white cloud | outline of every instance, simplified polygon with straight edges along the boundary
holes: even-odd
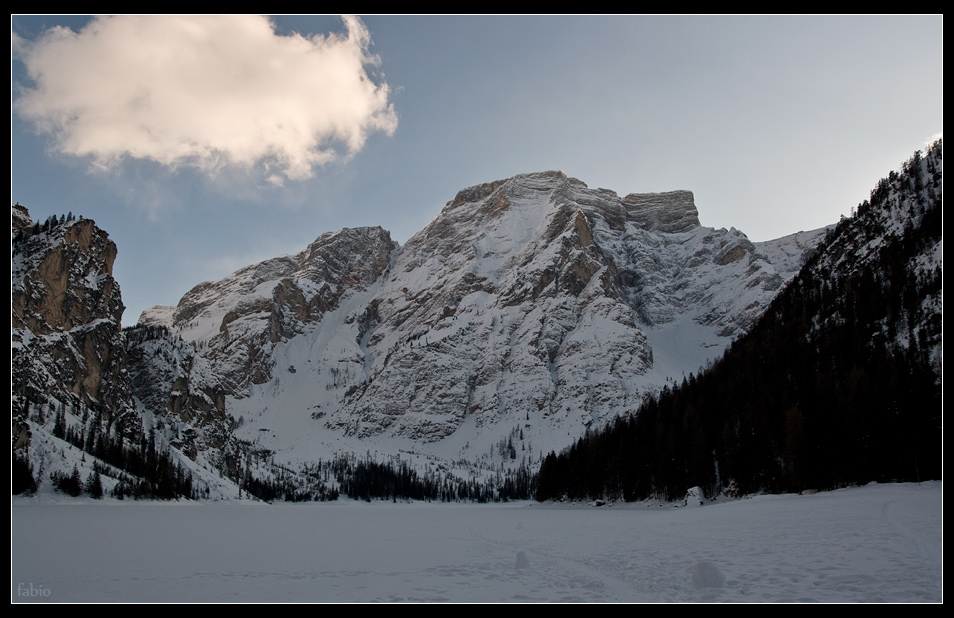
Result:
[[[279,36],[268,18],[257,16],[120,16],[95,19],[78,33],[64,27],[53,28],[31,43],[14,36],[14,53],[23,61],[34,84],[21,89],[14,105],[19,114],[53,137],[57,151],[92,159],[95,165],[108,168],[125,157],[150,159],[170,167],[189,165],[211,172],[225,165],[249,166],[264,162],[271,183],[311,177],[314,168],[336,158],[352,156],[362,148],[369,134],[379,130],[391,135],[398,124],[386,83],[375,84],[366,69],[379,61],[369,52],[370,34],[357,17],[344,17],[346,33],[306,38],[299,35]]]

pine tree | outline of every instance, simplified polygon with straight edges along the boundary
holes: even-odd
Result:
[[[36,492],[37,486],[33,473],[33,468],[29,461],[28,456],[19,451],[15,451],[13,455],[13,462],[11,478],[12,486],[12,494],[16,495],[21,494],[31,495]]]
[[[103,496],[103,491],[100,474],[98,468],[94,468],[94,472],[88,475],[84,489],[89,495],[95,499],[101,499]]]

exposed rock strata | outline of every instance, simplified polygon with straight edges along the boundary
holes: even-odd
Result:
[[[522,422],[576,434],[584,428],[632,411],[653,383],[654,352],[649,333],[687,320],[706,328],[713,346],[721,346],[747,327],[797,267],[797,259],[780,260],[779,266],[739,231],[701,227],[691,191],[620,196],[606,189],[593,189],[561,172],[543,172],[482,184],[460,191],[428,226],[399,248],[380,227],[348,230],[323,235],[301,253],[249,266],[220,281],[203,283],[187,293],[175,308],[154,308],[142,314],[141,323],[166,324],[174,334],[195,345],[231,413],[259,416],[279,390],[288,401],[305,402],[312,418],[324,427],[358,437],[388,434],[425,442],[441,441],[471,422],[478,432]]]
[[[28,401],[35,405],[55,401],[85,406],[112,423],[118,421],[124,430],[134,432],[142,426],[133,408],[120,323],[124,309],[118,285],[111,275],[117,247],[92,220],[66,221],[41,227],[33,225],[25,209],[15,205],[13,221],[12,292],[12,387],[14,415],[27,408]]]

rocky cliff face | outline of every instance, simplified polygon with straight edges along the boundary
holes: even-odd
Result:
[[[26,209],[16,204],[12,210],[12,262],[11,271],[12,329],[12,439],[18,475],[15,491],[28,491],[50,480],[55,486],[75,468],[89,482],[102,471],[107,491],[148,496],[171,498],[176,494],[195,497],[188,468],[175,468],[173,461],[204,456],[197,477],[207,476],[203,488],[218,487],[216,496],[231,495],[208,467],[237,476],[240,447],[232,437],[233,421],[225,412],[225,393],[209,375],[207,359],[196,356],[193,345],[171,335],[166,329],[143,327],[121,331],[122,303],[119,286],[111,275],[118,248],[92,220],[76,220],[71,216],[51,217],[43,224],[34,223]],[[171,446],[183,455],[169,456]]]
[[[428,226],[399,248],[380,227],[324,234],[299,255],[277,258],[243,269],[220,281],[199,284],[174,307],[156,307],[143,313],[141,324],[164,325],[195,348],[193,366],[201,368],[201,380],[218,388],[230,415],[249,421],[238,433],[271,449],[302,456],[316,440],[335,440],[334,436],[406,438],[415,444],[439,444],[454,436],[471,446],[497,439],[519,424],[547,448],[567,443],[586,428],[633,410],[641,398],[680,372],[694,371],[746,328],[800,265],[821,231],[756,245],[736,230],[702,228],[690,191],[620,196],[611,191],[590,188],[560,172],[544,172],[479,185],[461,191]]]
[[[123,310],[119,287],[111,273],[117,250],[115,244],[90,220],[50,220],[43,226],[34,224],[25,208],[14,205],[12,221],[12,392],[14,417],[22,416],[28,401],[34,404],[55,402],[82,405],[131,432],[142,426],[133,408],[120,323]]]
[[[396,246],[381,228],[364,228],[324,234],[297,255],[280,257],[244,268],[224,279],[202,283],[188,292],[177,306],[155,307],[143,313],[136,328],[127,330],[127,342],[134,392],[146,409],[160,414],[169,428],[170,442],[195,460],[201,452],[216,467],[234,467],[235,446],[231,434],[237,419],[245,420],[241,412],[225,404],[246,398],[256,386],[278,381],[274,368],[280,357],[274,351],[298,336],[304,336],[346,297],[365,290],[387,269]]]
[[[382,228],[361,228],[324,234],[296,256],[284,256],[244,268],[224,279],[200,284],[188,292],[176,307],[155,307],[143,313],[139,324],[146,326],[165,326],[185,340],[196,343],[216,380],[228,395],[241,398],[247,395],[251,386],[265,383],[272,379],[275,360],[272,355],[275,346],[307,331],[310,326],[320,322],[325,314],[337,308],[343,297],[365,290],[387,269],[396,246]]]
[[[194,345],[170,336],[165,327],[138,326],[124,330],[129,370],[134,395],[144,410],[156,415],[168,430],[166,437],[170,445],[176,447],[192,460],[196,460],[201,452],[216,469],[223,469],[234,449],[230,439],[234,421],[225,411],[225,393],[212,374],[209,361],[196,353]]]

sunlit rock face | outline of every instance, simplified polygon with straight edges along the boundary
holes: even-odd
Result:
[[[34,223],[25,207],[15,205],[12,210],[11,298],[12,302],[12,394],[15,425],[30,401],[34,405],[70,404],[87,408],[125,431],[134,432],[141,427],[138,415],[134,414],[120,322],[124,308],[118,283],[112,278],[112,268],[117,255],[117,247],[92,220],[61,220],[41,226]]]
[[[820,233],[809,233],[756,245],[736,230],[702,228],[691,191],[620,196],[606,189],[594,189],[560,172],[543,172],[482,184],[460,191],[430,224],[400,247],[380,228],[347,229],[320,237],[299,255],[276,258],[240,270],[224,279],[195,286],[175,307],[155,307],[143,313],[140,324],[166,325],[172,334],[192,344],[209,381],[224,398],[226,410],[272,427],[280,414],[306,415],[317,426],[357,438],[393,435],[421,443],[437,443],[465,428],[476,435],[515,427],[576,437],[583,429],[633,411],[645,394],[662,387],[665,372],[682,362],[653,347],[654,333],[689,323],[706,335],[700,342],[712,355],[747,327],[795,270]]]

